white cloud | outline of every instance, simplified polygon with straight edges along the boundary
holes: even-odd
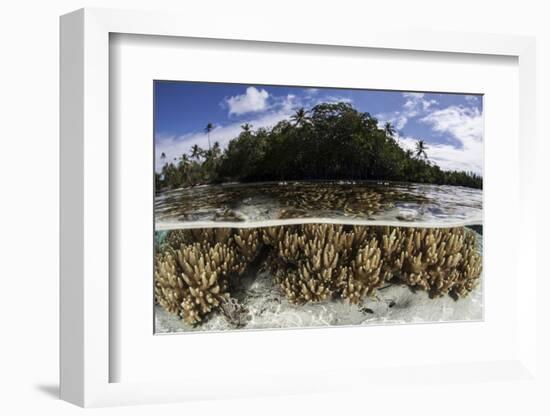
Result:
[[[293,94],[289,94],[285,96],[271,96],[264,90],[259,90],[253,87],[248,87],[245,94],[231,97],[222,102],[229,108],[229,114],[235,114],[239,115],[249,113],[249,117],[227,125],[218,125],[210,132],[210,143],[219,142],[221,148],[225,149],[230,141],[239,135],[242,130],[241,126],[246,123],[251,124],[254,130],[263,127],[269,127],[284,119],[289,119],[296,109],[303,105],[300,98]],[[177,162],[183,153],[189,155],[191,147],[196,144],[203,149],[208,149],[208,137],[206,133],[199,131],[183,135],[157,136],[156,141],[156,170],[160,171],[165,162]],[[162,152],[166,155],[166,159],[161,161]],[[271,99],[271,104],[267,103],[267,98]]]
[[[441,110],[437,110],[420,119],[421,122],[429,124],[433,131],[440,133],[449,133],[463,145],[470,144],[473,142],[481,142],[483,131],[483,122],[482,115],[479,109],[475,107],[452,106]]]
[[[179,136],[161,136],[156,138],[156,158],[155,163],[156,171],[160,172],[163,165],[167,162],[174,162],[174,157],[178,161],[182,154],[190,154],[191,147],[195,144],[204,149],[208,149],[208,136],[203,132],[197,132]],[[288,105],[284,105],[285,101],[277,111],[270,111],[256,117],[222,126],[216,127],[210,134],[210,141],[212,145],[217,141],[222,149],[226,148],[230,140],[238,136],[242,130],[241,125],[245,123],[251,124],[254,130],[263,127],[269,127],[284,119],[288,119],[295,111]],[[166,160],[161,160],[162,152],[166,155]]]
[[[309,88],[305,90],[305,95],[306,97],[310,97],[315,95],[318,94],[319,90],[320,89],[314,88]]]
[[[386,122],[390,122],[396,129],[400,130],[404,128],[410,118],[425,114],[434,106],[439,103],[434,99],[426,99],[424,93],[416,93],[408,92],[401,95],[406,99],[400,111],[376,114],[375,116],[379,121],[379,123],[381,129]]]
[[[465,95],[464,97],[467,102],[472,103],[474,104],[479,102],[479,100],[478,96],[474,95]]]
[[[411,92],[406,92],[401,95],[406,98],[420,99],[423,98],[425,95],[425,93]]]
[[[375,116],[378,121],[378,128],[384,128],[386,122],[390,122],[395,129],[400,130],[406,125],[408,119],[403,112],[395,111],[396,112],[376,114]]]
[[[403,106],[404,111],[408,119],[409,118],[415,116],[422,112],[428,111],[433,105],[437,104],[437,101],[433,99],[425,99],[425,93],[403,93],[403,97],[407,99],[406,100]]]
[[[429,160],[437,164],[443,170],[457,170],[461,171],[474,172],[478,174],[482,174],[482,154],[482,144],[459,148],[455,147],[449,144],[436,144],[428,143],[426,152]],[[410,137],[404,137],[398,136],[398,142],[403,149],[415,151],[417,139]]]
[[[379,127],[383,128],[385,122],[391,122],[397,130],[401,130],[407,123],[410,118],[416,117],[419,122],[427,124],[435,134],[447,135],[454,139],[457,143],[428,143],[428,159],[437,164],[442,170],[456,170],[471,171],[482,175],[483,146],[482,142],[483,128],[483,121],[481,111],[476,107],[451,106],[443,109],[436,109],[438,102],[433,99],[427,99],[425,93],[402,93],[405,100],[401,111],[397,111],[379,114],[375,115],[379,122]],[[399,132],[396,137],[399,144],[405,149],[415,150],[416,138],[399,136]],[[471,103],[475,101],[466,99]],[[477,102],[477,97],[472,96]]]
[[[352,99],[348,97],[338,96],[325,96],[323,97],[322,97],[317,100],[317,104],[323,104],[321,103],[332,104],[343,103],[352,104],[353,100]]]
[[[482,175],[483,145],[482,141],[483,129],[482,113],[476,108],[469,108],[457,106],[452,106],[447,108],[433,111],[419,120],[429,125],[434,132],[449,135],[455,139],[459,145],[440,143],[436,144],[432,143],[427,144],[428,148],[427,152],[429,160],[434,162],[444,170],[454,170],[471,171]],[[409,137],[398,137],[398,142],[403,148],[414,150],[417,139]]]
[[[229,115],[238,115],[266,110],[268,107],[267,101],[269,97],[269,93],[264,89],[259,90],[253,86],[247,88],[245,94],[233,96],[226,99],[225,102],[229,109]]]
[[[301,105],[300,100],[293,94],[288,94],[288,95],[279,99],[278,100],[276,104],[281,112],[285,112],[283,113],[289,112],[298,107]]]

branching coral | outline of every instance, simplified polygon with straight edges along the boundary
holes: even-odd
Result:
[[[200,323],[212,310],[225,306],[230,296],[230,277],[241,274],[250,264],[267,265],[289,302],[297,304],[321,301],[336,297],[357,304],[388,282],[405,283],[413,289],[426,290],[432,298],[448,294],[456,299],[467,295],[477,285],[481,272],[481,256],[477,253],[475,235],[464,228],[425,228],[346,226],[326,224],[305,224],[299,225],[246,229],[219,228],[170,231],[157,255],[155,275],[155,296],[158,303],[169,312],[178,314],[189,324]]]
[[[364,189],[360,192],[356,192],[350,188],[340,186],[336,188],[332,185],[327,185],[315,184],[314,193],[309,185],[301,184],[297,186],[282,187],[279,191],[279,197],[282,203],[286,204],[286,208],[280,211],[279,218],[300,218],[307,217],[309,213],[321,210],[333,211],[336,210],[343,210],[345,216],[353,216],[368,217],[392,205],[388,202],[384,198],[383,192],[370,189]]]
[[[219,306],[229,298],[228,281],[230,275],[242,273],[247,265],[248,258],[242,255],[240,247],[236,244],[230,229],[219,228],[204,230],[183,230],[176,235],[166,247],[165,251],[157,255],[155,278],[155,295],[157,302],[169,312],[178,314],[188,323],[195,324],[201,321],[204,316]],[[178,241],[180,244],[179,248],[173,247]],[[248,245],[244,244],[248,249],[248,254],[251,249]],[[190,239],[196,242],[189,243]]]
[[[283,236],[287,227],[283,226],[279,226],[277,227],[269,227],[263,228],[261,233],[264,244],[271,246],[278,246],[279,242]]]
[[[282,289],[290,302],[299,304],[311,301],[321,301],[331,296],[336,288],[335,283],[345,272],[340,263],[344,239],[341,227],[322,225],[317,226],[303,225],[301,226],[286,230],[284,234],[278,243],[278,256],[281,261],[275,263],[276,268],[275,272]]]
[[[238,251],[243,256],[247,263],[249,263],[255,260],[260,250],[261,246],[261,230],[253,229],[239,229],[234,236],[234,240]]]
[[[182,229],[172,230],[168,232],[164,241],[164,244],[169,246],[175,250],[179,249],[182,244],[189,244],[197,242],[216,244],[214,243],[227,243],[232,236],[232,229],[228,228],[202,228],[198,229]]]
[[[188,295],[184,295],[182,317],[189,323],[197,323],[205,315],[229,298],[227,279],[230,273],[238,273],[244,270],[244,262],[238,260],[234,249],[225,244],[217,243],[213,246],[207,243],[196,243],[191,245],[181,247],[176,253],[177,262],[181,270],[181,276],[188,289]]]
[[[364,297],[369,296],[385,282],[381,271],[382,265],[381,252],[378,246],[378,241],[373,237],[369,242],[358,249],[349,269],[347,281],[339,283],[342,298],[347,299],[352,303],[359,303]]]
[[[474,288],[481,272],[481,259],[475,248],[475,237],[463,228],[427,229],[409,228],[402,231],[405,235],[401,249],[402,263],[400,278],[410,286],[428,291],[431,298],[448,294],[454,297],[463,296]]]
[[[165,252],[157,255],[155,273],[155,297],[157,301],[164,309],[170,313],[179,313],[181,309],[181,305],[183,301],[186,290],[184,282],[180,271],[178,270],[175,258],[169,250]]]
[[[465,232],[462,228],[461,232],[464,234],[464,240],[461,252],[461,258],[457,265],[457,270],[459,275],[458,279],[454,280],[454,284],[449,289],[448,294],[456,299],[459,297],[464,297],[476,287],[479,282],[482,269],[482,261],[481,257],[476,250],[476,242],[474,234],[471,232]]]
[[[166,237],[161,245],[170,247],[174,249],[178,249],[182,244],[186,244],[194,241],[190,233],[190,230],[179,229],[175,230],[172,230],[166,233]],[[162,249],[162,247],[159,248]]]
[[[190,235],[187,241],[200,242],[207,242],[212,244],[219,243],[227,243],[233,234],[232,229],[228,228],[202,228],[200,229],[192,229],[186,230]]]
[[[315,302],[324,300],[332,296],[339,296],[355,304],[371,293],[384,282],[380,275],[380,251],[377,247],[377,240],[366,241],[366,232],[345,231],[343,226],[324,224],[310,224],[288,229],[281,235],[274,235],[273,229],[268,231],[267,241],[278,240],[277,249],[278,262],[272,262],[277,279],[290,302],[295,303]]]
[[[383,278],[388,281],[401,272],[405,254],[402,249],[405,237],[405,234],[401,228],[391,227],[383,226],[385,227],[377,227],[373,232],[379,243],[383,260],[382,268]]]

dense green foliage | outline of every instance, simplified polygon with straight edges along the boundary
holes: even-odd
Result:
[[[189,155],[184,155],[177,161],[165,163],[160,174],[156,174],[156,190],[208,183],[235,181],[251,182],[256,181],[307,180],[315,179],[330,180],[340,179],[397,181],[458,185],[476,188],[482,188],[482,178],[474,173],[454,171],[444,171],[428,160],[429,147],[421,140],[417,141],[415,150],[404,150],[394,137],[395,131],[389,122],[380,129],[377,120],[368,113],[360,113],[347,103],[327,104],[318,104],[310,112],[300,108],[291,119],[281,121],[271,128],[261,128],[254,131],[249,124],[245,124],[239,136],[230,141],[227,148],[222,152],[218,143],[206,150],[194,145]],[[206,130],[208,134],[214,128],[210,124]]]

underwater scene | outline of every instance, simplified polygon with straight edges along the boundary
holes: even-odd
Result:
[[[482,319],[482,306],[480,289],[482,234],[468,227],[446,228],[428,228],[319,224],[304,224],[258,228],[217,228],[183,229],[159,232],[157,236],[158,251],[155,271],[156,319],[156,331],[167,332],[190,330],[223,330],[243,328],[254,329],[438,321]]]
[[[466,321],[483,320],[483,246],[482,95],[359,90],[211,83],[155,81],[155,141],[154,324],[155,334],[248,330]]]

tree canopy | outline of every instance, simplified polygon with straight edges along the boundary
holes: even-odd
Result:
[[[259,128],[254,131],[249,123],[244,124],[239,135],[230,141],[223,153],[217,142],[207,151],[194,144],[189,155],[182,155],[178,161],[165,163],[161,172],[156,174],[156,189],[174,188],[206,183],[300,180],[376,180],[458,185],[476,188],[482,188],[482,177],[474,173],[459,171],[444,171],[434,163],[428,160],[429,149],[424,140],[417,140],[415,150],[405,150],[396,141],[394,128],[389,122],[380,128],[376,119],[368,113],[358,112],[349,103],[321,103],[308,111],[300,107],[289,120],[282,120],[270,128]]]

